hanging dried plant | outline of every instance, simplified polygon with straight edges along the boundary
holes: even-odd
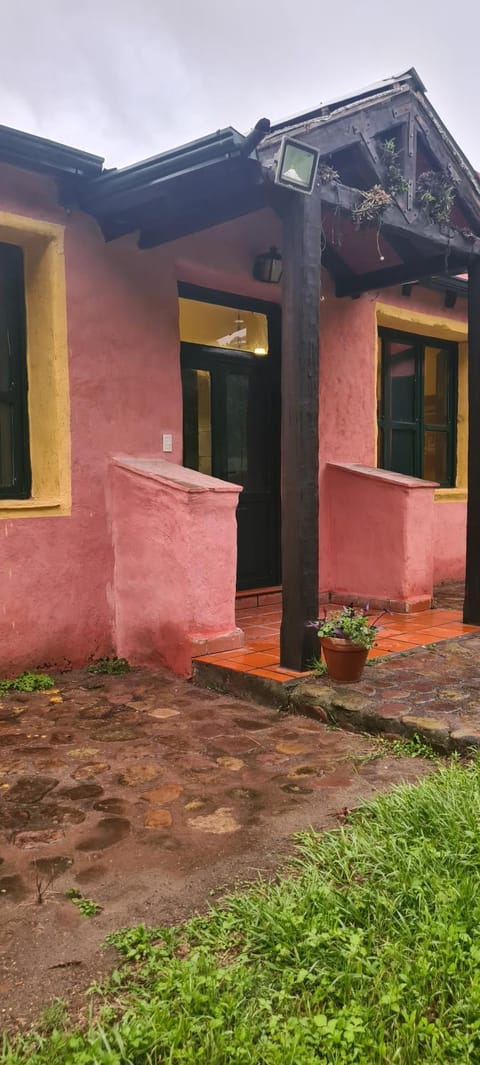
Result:
[[[338,171],[333,167],[325,163],[319,163],[317,171],[318,180],[322,185],[338,182],[340,178]]]
[[[392,196],[380,185],[376,184],[371,189],[359,192],[361,198],[352,211],[353,220],[358,227],[365,226],[376,226],[380,228],[382,217],[385,211],[392,203]]]
[[[439,224],[449,224],[455,197],[455,189],[449,177],[445,172],[425,171],[417,178],[417,193],[416,197],[417,203],[429,221]]]

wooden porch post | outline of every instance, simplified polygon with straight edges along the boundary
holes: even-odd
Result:
[[[466,563],[466,580],[464,610],[464,623],[480,624],[480,259],[476,259],[469,268],[468,282],[468,467],[467,530]]]
[[[318,654],[318,637],[308,623],[318,618],[319,563],[319,495],[318,486],[319,464],[319,323],[321,268],[321,202],[315,191],[310,197],[293,192],[283,217],[283,298],[282,302],[281,439],[282,472],[281,481],[282,559],[283,609],[280,660],[284,667],[300,671]]]

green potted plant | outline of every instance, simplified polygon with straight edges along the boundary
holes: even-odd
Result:
[[[353,683],[361,678],[369,651],[375,644],[378,617],[372,621],[367,612],[367,608],[357,609],[353,606],[345,606],[341,610],[330,613],[324,612],[324,618],[315,623],[317,630],[328,673],[331,678],[342,683]]]

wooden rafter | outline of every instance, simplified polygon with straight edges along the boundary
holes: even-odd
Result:
[[[347,278],[338,278],[336,282],[336,293],[338,297],[357,296],[364,292],[376,290],[430,278],[436,274],[445,273],[445,257],[437,255],[430,258],[421,258],[415,261],[373,271]],[[455,273],[462,273],[466,267],[466,260],[458,257],[452,257],[449,261],[449,269]]]

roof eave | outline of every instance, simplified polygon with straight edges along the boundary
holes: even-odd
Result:
[[[134,202],[136,193],[149,187],[154,187],[241,155],[245,138],[232,127],[228,127],[215,133],[122,169],[105,172],[97,177],[90,183],[83,196],[82,203],[87,210],[100,210],[107,205],[113,206],[117,198],[131,195]]]
[[[103,158],[60,143],[4,126],[0,126],[0,161],[25,169],[51,174],[56,177],[69,176],[77,178],[92,178],[101,173],[104,162]]]

